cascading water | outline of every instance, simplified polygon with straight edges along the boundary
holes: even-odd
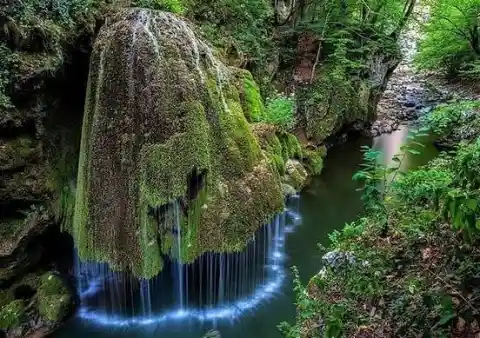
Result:
[[[263,302],[275,296],[283,282],[286,273],[283,265],[284,255],[284,245],[286,236],[300,221],[298,214],[298,199],[292,199],[290,208],[273,218],[271,222],[258,230],[244,251],[236,253],[207,253],[191,264],[184,264],[179,260],[168,261],[162,272],[155,278],[148,280],[137,278],[128,273],[114,271],[105,264],[80,261],[77,257],[76,266],[77,283],[81,300],[80,317],[96,324],[113,326],[148,325],[158,325],[175,320],[190,320],[207,321],[232,320],[247,312],[256,308]],[[171,202],[174,223],[173,228],[176,236],[180,237],[182,233],[177,214],[179,210],[178,202]],[[178,242],[178,255],[181,256],[180,240]]]

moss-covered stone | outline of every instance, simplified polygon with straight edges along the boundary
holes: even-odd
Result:
[[[237,87],[239,91],[241,101],[243,110],[245,116],[249,122],[257,122],[261,121],[262,117],[265,113],[265,110],[259,87],[253,78],[252,74],[248,70],[240,69],[235,69],[235,73],[237,78]]]
[[[108,262],[115,269],[131,269],[137,276],[154,277],[163,267],[163,253],[189,263],[205,251],[241,251],[257,228],[283,207],[279,176],[267,160],[246,119],[232,71],[221,64],[203,42],[197,39],[188,25],[171,14],[138,9],[120,10],[110,18],[100,32],[93,51],[82,136],[73,231],[76,245],[82,258]],[[176,221],[180,224],[178,231],[171,228]]]
[[[25,312],[25,308],[24,304],[22,300],[14,300],[5,305],[0,308],[0,329],[10,329],[16,327],[21,323],[24,318]]]
[[[300,162],[296,160],[288,160],[286,163],[286,173],[283,179],[284,183],[289,185],[293,187],[297,191],[301,191],[305,186],[307,182],[308,177],[308,173]]]
[[[387,80],[387,73],[375,74],[376,69],[369,70],[369,77],[365,79],[349,75],[347,70],[339,67],[334,60],[330,60],[317,69],[317,75],[314,82],[302,85],[297,92],[297,98],[303,120],[303,124],[307,137],[316,143],[321,144],[326,138],[335,134],[345,127],[350,127],[355,124],[362,125],[373,121],[376,114],[376,106]],[[377,77],[381,78],[379,82],[373,79]]]
[[[70,310],[72,305],[72,297],[63,280],[54,274],[50,273],[46,273],[41,277],[37,292],[37,296],[38,310],[40,315],[47,320],[54,322],[59,322],[65,318]]]
[[[304,161],[306,165],[307,171],[313,175],[318,175],[322,173],[323,167],[323,160],[326,155],[327,150],[325,146],[321,146],[314,149],[304,149],[303,151],[304,157]]]

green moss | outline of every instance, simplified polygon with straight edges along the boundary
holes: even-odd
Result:
[[[163,268],[163,254],[189,263],[205,251],[223,252],[243,249],[257,228],[283,207],[279,177],[268,162],[246,119],[232,73],[217,60],[202,42],[193,40],[194,33],[168,13],[133,10],[118,11],[100,33],[93,54],[87,96],[79,164],[73,233],[81,258],[108,262],[113,268],[121,270],[130,269],[138,276],[152,278]],[[133,26],[131,20],[138,22],[138,15],[150,17],[149,34],[139,35],[133,46],[128,32]],[[137,51],[142,53],[141,62],[133,68],[129,56]],[[179,221],[180,238],[164,226],[176,226]],[[158,45],[152,41],[152,35],[162,47],[162,54],[158,54]],[[149,210],[158,210],[159,215],[152,217]],[[197,60],[192,52],[195,47],[199,51]],[[202,186],[190,186],[198,179]]]
[[[149,8],[159,10],[168,11],[177,14],[184,14],[187,9],[186,2],[188,1],[178,0],[135,0],[132,5],[136,7]]]
[[[283,182],[293,187],[297,191],[302,190],[307,182],[308,174],[304,168],[301,163],[295,160],[289,160],[286,164],[286,174],[283,178]]]
[[[277,134],[282,147],[282,153],[285,160],[290,159],[302,159],[303,155],[302,154],[302,148],[300,143],[296,136],[290,133],[286,132],[279,132]]]
[[[6,290],[0,290],[0,308],[1,308],[9,303],[14,300],[13,294],[10,291]]]
[[[248,71],[243,69],[236,69],[236,75],[238,79],[239,84],[237,86],[239,90],[243,111],[246,117],[249,122],[257,122],[261,121],[264,115],[265,111],[259,87],[258,86],[253,78],[252,74]]]
[[[40,278],[40,283],[37,292],[38,311],[41,316],[46,319],[53,322],[59,322],[65,318],[72,306],[72,297],[67,287],[61,278],[51,273],[47,273]]]
[[[323,160],[326,155],[326,148],[324,146],[311,150],[313,149],[304,149],[303,153],[305,158],[304,161],[306,165],[308,172],[309,172],[313,175],[317,175],[321,174],[323,167]]]
[[[22,321],[24,317],[25,312],[25,308],[24,304],[22,300],[14,300],[5,305],[0,308],[0,329],[10,329],[19,326]]]
[[[302,87],[298,92],[298,100],[305,103],[305,118],[306,122],[305,129],[309,138],[320,144],[328,137],[335,134],[344,126],[357,121],[368,121],[374,118],[375,105],[371,103],[372,90],[366,82],[357,78],[349,76],[346,70],[338,73],[335,62],[331,62],[324,65],[317,70],[318,75],[312,85]]]

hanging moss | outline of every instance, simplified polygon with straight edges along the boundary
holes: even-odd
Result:
[[[255,230],[283,207],[280,180],[274,169],[266,159],[247,121],[232,72],[214,58],[206,45],[198,39],[186,24],[170,14],[130,8],[116,13],[101,30],[93,50],[82,136],[73,231],[76,245],[82,258],[108,262],[115,269],[131,269],[136,275],[149,278],[155,276],[163,267],[163,254],[189,263],[205,251],[219,252],[241,250],[250,239]],[[180,249],[177,243],[179,235],[159,224],[159,219],[173,218],[172,207],[175,200],[178,204],[176,213],[180,223]],[[154,218],[149,210],[156,210],[161,214]]]

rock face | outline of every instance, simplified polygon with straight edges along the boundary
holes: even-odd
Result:
[[[314,68],[316,55],[318,48],[318,41],[307,35],[299,38],[297,49],[297,63],[294,70],[294,80],[296,84],[297,104],[297,112],[299,123],[298,127],[303,128],[307,138],[317,144],[328,144],[327,139],[346,131],[356,130],[361,131],[375,120],[377,103],[380,99],[388,80],[399,61],[395,53],[384,55],[380,53],[372,55],[365,55],[361,62],[367,66],[361,77],[344,72],[339,77],[336,60],[320,63]],[[315,74],[311,73],[315,69]]]
[[[171,14],[140,9],[120,10],[106,21],[96,40],[92,57],[82,135],[73,232],[76,245],[82,258],[108,262],[117,269],[131,269],[137,276],[154,277],[162,268],[162,253],[189,262],[205,251],[232,251],[242,249],[253,232],[283,207],[280,182],[271,164],[265,157],[245,118],[238,91],[233,82],[233,72],[216,59],[208,47],[198,39],[188,25]],[[175,214],[177,218],[178,229],[166,228],[165,220]],[[175,205],[181,205],[175,213]]]

